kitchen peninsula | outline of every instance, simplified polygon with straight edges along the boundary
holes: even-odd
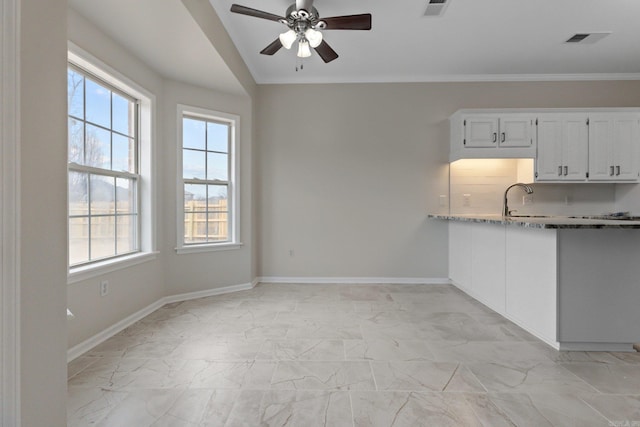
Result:
[[[601,217],[564,217],[556,216],[504,217],[500,215],[429,215],[430,218],[449,221],[449,276],[455,286],[525,329],[553,347],[560,350],[633,351],[632,345],[640,340],[640,221],[633,219],[612,219]]]

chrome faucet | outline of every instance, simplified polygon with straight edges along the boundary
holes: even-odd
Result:
[[[519,186],[517,187],[522,187],[527,194],[532,194],[533,190],[531,186],[521,183],[517,183],[510,186],[506,189],[504,193],[503,208],[503,216],[506,217],[510,216],[510,212],[508,208],[508,198],[507,198],[509,190],[514,187]]]

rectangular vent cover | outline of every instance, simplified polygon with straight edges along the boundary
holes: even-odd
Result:
[[[424,16],[442,16],[451,0],[429,0]]]
[[[605,37],[611,34],[611,32],[595,32],[589,33],[583,32],[585,33],[577,33],[572,36],[568,39],[567,39],[565,43],[578,44],[593,44],[599,41]]]

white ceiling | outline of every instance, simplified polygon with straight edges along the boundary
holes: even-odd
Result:
[[[160,74],[171,79],[234,94],[243,94],[244,90],[183,4],[178,0],[69,0],[70,6],[114,40],[127,49]]]
[[[316,0],[314,4],[322,17],[364,13],[373,14],[372,31],[324,31],[325,39],[341,56],[326,65],[316,54],[304,61],[304,71],[295,72],[297,60],[294,50],[282,49],[272,57],[258,53],[287,28],[276,22],[230,13],[232,2],[282,16],[293,0],[210,0],[257,83],[362,82],[523,80],[604,79],[640,79],[640,0],[451,0],[443,17],[423,17],[428,0]],[[71,6],[118,42],[166,77],[232,93],[243,93],[242,88],[180,0],[70,0]],[[575,33],[611,31],[609,36],[594,44],[570,45],[563,42]]]

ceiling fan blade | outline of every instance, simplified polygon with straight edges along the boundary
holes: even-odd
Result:
[[[260,53],[266,55],[272,55],[274,54],[281,49],[283,45],[282,44],[279,39],[278,37],[276,40],[263,49]]]
[[[231,8],[231,12],[255,17],[274,21],[278,22],[284,18],[280,16],[259,10],[240,5],[236,4],[232,4]]]
[[[315,50],[325,63],[328,63],[336,59],[339,55],[323,40],[320,45],[314,48]]]
[[[325,18],[320,19],[325,22],[327,30],[371,30],[371,14],[359,14],[357,15],[349,15]]]

